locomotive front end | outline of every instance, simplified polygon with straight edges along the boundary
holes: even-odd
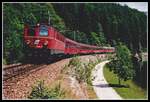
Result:
[[[25,26],[24,31],[24,38],[25,46],[27,46],[31,48],[40,49],[47,47],[48,45],[49,40],[48,37],[49,33],[48,35],[48,27],[45,25],[39,25],[41,26],[38,25],[36,26]]]

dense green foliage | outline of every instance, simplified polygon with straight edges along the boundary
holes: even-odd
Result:
[[[28,98],[33,99],[60,99],[64,97],[65,95],[65,91],[61,89],[60,84],[56,85],[54,88],[50,89],[45,86],[44,85],[44,81],[40,81],[37,85],[38,86],[34,86],[32,90],[32,91],[28,97]]]
[[[137,59],[134,58],[133,60],[133,64],[135,67],[134,68],[135,72],[135,76],[133,80],[137,83],[135,84],[137,84],[142,87],[142,88],[147,89],[147,85],[148,73],[148,65],[147,61],[141,62],[143,61],[138,62]]]
[[[58,4],[52,3],[44,3],[46,4],[40,3],[4,3],[3,8],[3,41],[4,51],[3,49],[4,55],[4,63],[13,63],[19,61],[24,57],[23,48],[23,41],[22,39],[24,23],[35,24],[44,20],[48,19],[48,16],[50,16],[50,24],[67,37],[75,40],[79,42],[96,45],[106,46],[113,45],[113,40],[119,39],[123,42],[129,47],[131,51],[136,52],[147,49],[147,16],[142,12],[130,8],[126,6],[120,6],[119,4],[109,3],[99,3],[95,4],[91,3],[63,3],[56,3]]]
[[[144,12],[140,12],[135,9],[132,9],[127,6],[120,6],[119,4],[109,3],[96,3],[98,4],[92,3],[82,3],[78,4],[74,3],[75,4],[53,4],[56,11],[64,20],[66,24],[69,28],[74,30],[78,30],[85,33],[86,38],[83,38],[83,43],[84,41],[90,44],[94,44],[96,40],[98,39],[94,40],[91,34],[91,32],[95,32],[98,36],[97,37],[98,37],[103,33],[105,37],[109,44],[113,44],[112,40],[115,40],[120,39],[122,43],[123,42],[133,51],[139,51],[145,48],[147,48],[147,17],[145,13]],[[100,42],[103,43],[105,42]]]
[[[122,43],[118,43],[116,46],[116,56],[113,58],[112,59],[110,63],[108,65],[110,69],[111,70],[116,74],[118,75],[119,81],[119,85],[120,83],[120,79],[123,79],[125,81],[131,79],[132,79],[135,74],[133,67],[133,65],[131,57],[131,53],[129,49],[124,45]]]

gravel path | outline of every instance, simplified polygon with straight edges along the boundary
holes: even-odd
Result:
[[[92,80],[93,87],[96,93],[98,98],[104,100],[109,100],[118,99],[122,99],[115,91],[112,87],[109,86],[105,78],[104,77],[103,72],[103,68],[105,64],[109,62],[110,61],[104,61],[100,63],[101,64],[96,65],[95,69],[93,70],[92,75],[94,78],[93,82]]]

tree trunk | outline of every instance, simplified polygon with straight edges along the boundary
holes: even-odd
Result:
[[[131,41],[130,42],[130,48],[133,52],[133,45]]]
[[[121,84],[121,80],[118,76],[118,82],[120,86]]]

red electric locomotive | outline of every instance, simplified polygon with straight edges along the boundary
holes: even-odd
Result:
[[[36,24],[38,25],[34,26],[25,25],[24,30],[24,38],[25,46],[31,49],[37,49],[41,51],[43,50],[47,52],[40,52],[40,54],[43,53],[47,55],[45,56],[49,56],[47,54],[53,55],[60,54],[70,54],[68,55],[77,54],[83,54],[98,53],[113,52],[116,50],[112,47],[101,47],[95,46],[79,43],[70,39],[69,39],[65,37],[61,34],[54,28],[45,24]]]

